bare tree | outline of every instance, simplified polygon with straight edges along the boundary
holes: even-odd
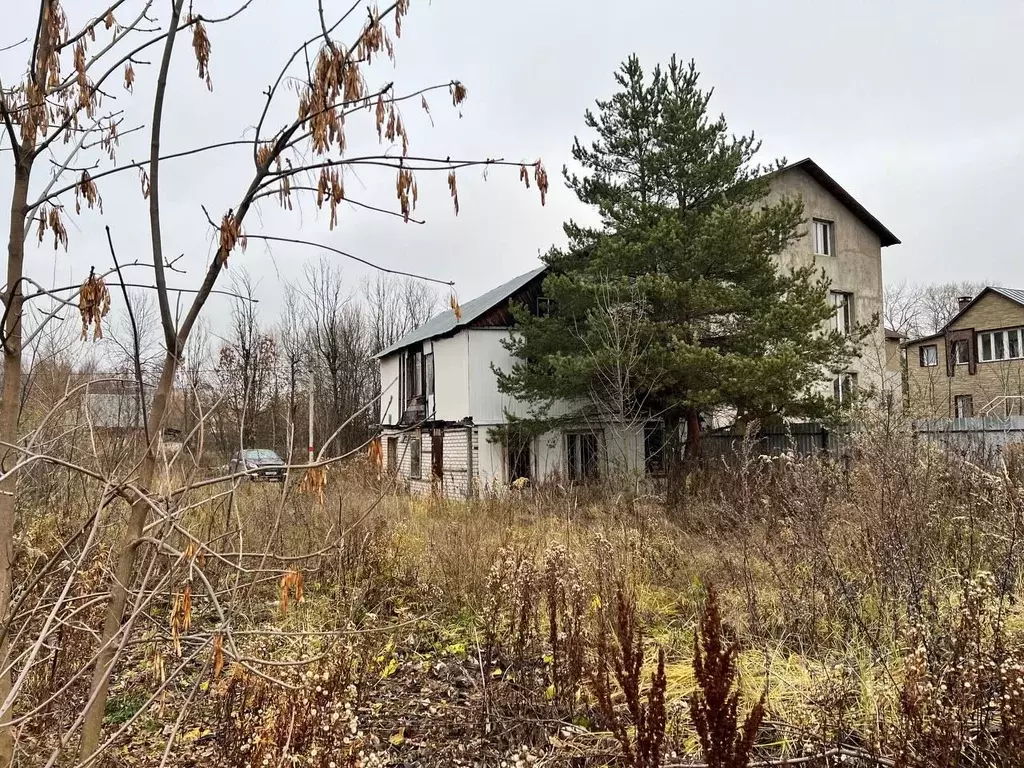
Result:
[[[234,417],[231,424],[238,448],[254,447],[256,442],[267,437],[259,429],[263,417],[272,403],[273,372],[276,366],[276,346],[274,338],[261,327],[255,300],[255,286],[248,272],[243,270],[232,275],[231,284],[238,297],[232,301],[229,333],[220,346],[216,368],[217,378],[228,408]]]
[[[443,308],[437,291],[431,284],[409,278],[396,278],[390,275],[379,275],[363,281],[363,294],[368,320],[373,337],[373,350],[375,354],[390,346],[402,336],[424,323],[434,314]]]
[[[959,299],[974,297],[984,289],[985,283],[966,281],[926,284],[915,284],[903,281],[886,286],[885,290],[883,316],[886,327],[896,331],[909,338],[929,335],[942,329],[959,311]]]
[[[313,265],[307,265],[304,290],[312,369],[317,372],[314,399],[321,404],[320,413],[327,418],[317,419],[320,434],[325,438],[335,432],[338,425],[362,403],[372,397],[373,367],[371,359],[372,345],[365,317],[356,297],[346,291],[340,269],[325,259]],[[365,420],[337,434],[331,449],[336,454],[362,442],[365,438]]]
[[[194,330],[230,259],[237,261],[251,240],[286,241],[356,259],[352,254],[312,241],[248,229],[249,214],[263,202],[278,202],[286,211],[311,204],[328,211],[331,230],[345,206],[413,222],[421,177],[434,171],[447,176],[448,193],[458,213],[458,173],[466,167],[512,165],[526,178],[531,170],[543,198],[547,176],[539,162],[524,166],[499,160],[417,156],[409,153],[410,116],[401,114],[404,106],[427,110],[427,98],[441,91],[458,107],[467,97],[465,86],[455,80],[401,92],[390,78],[368,84],[373,63],[392,57],[409,1],[398,0],[381,10],[356,2],[333,21],[320,14],[320,27],[284,55],[282,68],[253,113],[247,138],[167,153],[162,148],[163,122],[176,117],[164,109],[169,74],[180,48],[179,33],[188,33],[199,77],[210,86],[210,30],[245,10],[250,0],[242,0],[222,18],[205,17],[181,0],[158,6],[150,0],[115,0],[95,6],[81,27],[70,24],[59,0],[41,0],[38,18],[26,38],[26,71],[0,74],[0,119],[13,171],[4,313],[0,325],[4,355],[0,437],[4,452],[0,480],[0,766],[14,763],[13,716],[22,725],[41,713],[25,685],[57,638],[71,604],[67,598],[89,558],[99,557],[98,531],[118,531],[119,540],[108,541],[110,557],[96,615],[83,635],[89,651],[66,659],[65,676],[54,695],[82,681],[85,706],[53,736],[47,763],[68,762],[65,754],[77,740],[78,766],[92,765],[126,726],[104,738],[103,719],[112,677],[134,640],[152,601],[188,577],[197,579],[218,618],[218,630],[192,628],[199,640],[182,665],[211,645],[243,664],[231,632],[230,611],[194,559],[198,549],[212,554],[210,543],[186,528],[189,492],[237,478],[215,478],[174,488],[159,473],[159,438],[172,412],[175,382]],[[59,459],[38,449],[38,431],[21,438],[18,419],[23,350],[38,330],[24,328],[26,302],[43,297],[83,312],[83,335],[97,335],[110,298],[103,280],[138,264],[121,264],[91,273],[83,285],[41,287],[25,274],[25,246],[30,222],[41,239],[52,238],[55,247],[67,247],[71,195],[77,208],[101,208],[100,187],[111,174],[137,173],[148,204],[152,277],[163,352],[144,439],[134,459],[108,472],[87,462],[62,464],[101,488],[77,529],[12,602],[14,513],[19,472]],[[189,290],[169,287],[162,212],[169,193],[162,184],[163,163],[230,147],[246,147],[252,154],[252,174],[240,179],[235,205],[207,216],[215,248],[202,279]],[[157,61],[146,160],[117,164],[113,156],[119,138],[134,128],[120,127],[121,112],[102,113],[100,102],[116,74],[131,93],[136,71],[147,60]],[[365,391],[369,335],[360,309],[343,305],[325,316],[338,330],[330,343],[353,365],[344,392]],[[362,179],[381,173],[397,198],[392,210],[353,198],[345,190],[345,178],[358,170]],[[349,129],[362,115],[377,132],[382,148],[358,152],[347,146]],[[67,159],[57,158],[41,189],[32,187],[37,163],[65,140],[71,149]],[[337,430],[368,408],[339,397],[333,422],[348,414]],[[50,418],[70,404],[71,391],[46,414]],[[358,26],[344,42],[338,36],[348,22]],[[118,21],[114,13],[126,13],[130,3],[134,20]],[[334,392],[340,392],[346,369],[339,367]],[[116,519],[120,504],[127,508],[125,521]],[[236,574],[260,572],[247,569],[238,564]],[[272,56],[274,38],[262,52]],[[87,424],[86,441],[97,437]]]

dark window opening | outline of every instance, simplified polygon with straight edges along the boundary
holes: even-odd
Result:
[[[409,353],[406,359],[405,388],[407,397],[410,402],[423,396],[423,356],[421,351],[415,351]]]
[[[398,437],[387,437],[387,466],[388,472],[392,475],[397,474],[398,464]]]
[[[664,423],[651,423],[645,426],[644,441],[645,471],[649,474],[663,474],[665,470],[665,456],[666,444]]]
[[[410,457],[410,477],[414,479],[421,479],[422,475],[421,460],[421,451],[422,443],[420,434],[415,434],[409,438],[408,448]]]
[[[548,297],[541,296],[537,298],[537,314],[540,316],[549,316],[555,312],[556,304],[554,300]]]
[[[431,449],[431,473],[432,479],[439,480],[443,479],[443,430],[436,428],[432,434]]]
[[[566,435],[567,443],[567,475],[570,482],[584,482],[598,477],[598,443],[597,436],[592,433],[571,433]]]
[[[530,479],[532,475],[531,468],[531,461],[530,442],[528,438],[510,436],[508,443],[508,482],[512,483],[519,479]]]
[[[920,367],[933,367],[937,366],[937,345],[924,345],[919,348]]]
[[[425,390],[427,395],[429,396],[433,395],[435,391],[434,372],[434,356],[432,352],[424,356],[424,367],[425,371],[424,375],[425,379]]]

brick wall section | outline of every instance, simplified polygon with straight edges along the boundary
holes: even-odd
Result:
[[[981,415],[981,411],[992,401],[1004,396],[1024,398],[1024,360],[981,362],[979,357],[975,374],[970,376],[967,365],[953,365],[953,376],[947,376],[947,351],[945,338],[941,336],[907,344],[907,359],[911,416],[917,418],[939,417],[946,418],[954,416],[954,398],[959,395],[972,395],[975,415]],[[990,293],[983,297],[961,317],[951,324],[950,331],[974,329],[975,333],[984,331],[1024,326],[1024,307],[998,294]],[[920,366],[920,347],[934,344],[937,349],[937,366],[925,367]],[[1022,414],[1023,399],[1010,400],[1006,404],[1012,414]],[[1003,404],[998,404],[992,414],[1001,416],[1007,414]]]
[[[395,464],[399,482],[405,485],[412,494],[427,494],[435,492],[435,483],[431,476],[432,466],[432,434],[430,430],[399,432],[384,430],[381,441],[383,467],[391,467],[390,453],[392,449],[392,438],[396,439]],[[470,438],[465,427],[451,427],[444,429],[442,455],[443,479],[440,486],[446,498],[463,499],[467,497],[467,490],[472,489],[478,494],[478,484],[469,475],[469,463],[467,459],[470,449]],[[412,477],[412,453],[409,445],[418,440],[421,445],[420,473],[418,477]],[[476,458],[479,447],[479,429],[473,429],[472,434],[473,466],[473,476],[476,477],[479,464]]]

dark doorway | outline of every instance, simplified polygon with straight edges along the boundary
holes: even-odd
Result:
[[[387,469],[390,475],[394,475],[397,473],[398,465],[398,437],[387,437]]]
[[[567,474],[570,482],[583,482],[597,478],[598,474],[598,440],[597,435],[590,433],[571,433],[567,435]]]
[[[531,459],[529,439],[521,437],[515,438],[510,437],[508,448],[508,478],[510,483],[522,478],[531,479]]]
[[[442,429],[435,429],[432,434],[431,453],[431,470],[432,478],[440,482],[443,478],[443,436],[444,434]]]

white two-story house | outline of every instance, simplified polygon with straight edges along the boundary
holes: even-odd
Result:
[[[493,434],[506,420],[506,414],[528,416],[528,407],[499,392],[494,369],[511,370],[514,360],[501,342],[513,331],[510,301],[538,310],[546,267],[538,267],[462,305],[460,318],[451,309],[436,316],[378,354],[383,395],[381,403],[381,450],[386,469],[407,483],[413,491],[439,490],[449,497],[463,497],[508,487],[514,479],[580,481],[599,473],[612,464],[631,472],[657,471],[661,437],[656,424],[641,424],[628,430],[595,423],[577,424],[532,439],[511,449]],[[803,199],[806,222],[800,236],[779,258],[782,268],[815,264],[829,277],[836,313],[832,321],[840,330],[874,320],[877,325],[858,359],[842,374],[823,373],[822,387],[844,399],[854,387],[879,387],[885,377],[887,356],[882,316],[881,249],[900,241],[812,160],[806,159],[772,174],[770,202],[786,196]]]

